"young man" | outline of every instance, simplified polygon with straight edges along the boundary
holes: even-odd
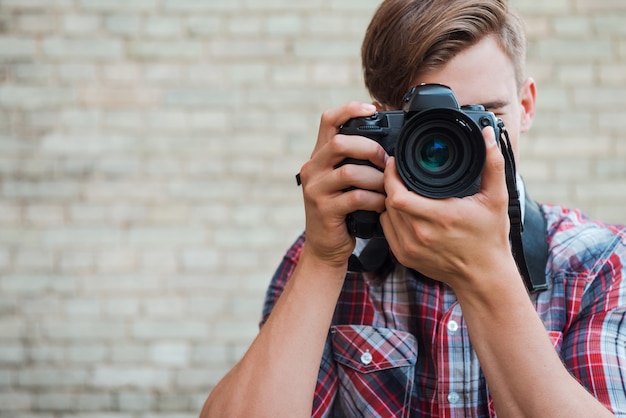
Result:
[[[479,193],[462,198],[431,199],[409,190],[398,174],[395,162],[375,140],[337,132],[347,120],[401,107],[403,95],[413,86],[432,82],[450,87],[461,105],[482,104],[504,122],[517,158],[520,135],[530,129],[534,117],[536,89],[533,79],[524,79],[525,40],[521,24],[503,0],[385,0],[377,11],[366,34],[362,50],[365,82],[377,106],[353,102],[323,113],[317,143],[311,157],[301,170],[306,216],[306,232],[287,253],[268,290],[263,327],[247,353],[213,390],[202,412],[203,417],[408,416],[520,416],[579,417],[626,416],[626,254],[626,229],[586,219],[580,212],[548,205],[540,206],[548,248],[544,270],[545,290],[527,291],[509,242],[510,225],[504,159],[491,127],[482,130],[487,152]],[[348,272],[348,265],[357,241],[346,229],[346,216],[356,210],[377,211],[393,257],[389,268],[378,274]],[[367,161],[385,171],[367,165],[341,164],[347,157]]]

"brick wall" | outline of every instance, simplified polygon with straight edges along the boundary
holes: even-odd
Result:
[[[264,289],[280,257],[303,226],[301,196],[293,177],[312,149],[321,111],[352,99],[368,100],[362,88],[358,54],[362,34],[378,0],[326,0],[318,2],[270,0],[0,0],[0,407],[0,417],[111,417],[195,417],[210,389],[242,354],[256,332]],[[522,170],[536,199],[582,207],[590,214],[614,221],[626,222],[626,145],[622,133],[626,125],[626,3],[607,0],[516,0],[527,21],[530,35],[529,71],[539,82],[539,115],[533,133],[524,138]]]
[[[626,108],[626,3],[607,0],[563,0],[547,2],[536,0],[517,0],[513,2],[526,18],[529,35],[529,72],[538,82],[538,118],[531,134],[526,137],[522,146],[522,171],[537,199],[581,208],[591,215],[615,222],[626,222],[626,151],[624,115]]]

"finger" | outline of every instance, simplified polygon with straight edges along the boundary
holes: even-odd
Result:
[[[347,164],[334,170],[321,173],[312,177],[310,182],[307,177],[303,183],[307,192],[316,195],[337,195],[353,189],[359,189],[371,191],[384,195],[384,174],[374,167],[351,164]],[[309,173],[307,170],[306,174],[308,177]]]
[[[346,215],[350,213],[358,210],[373,211],[381,214],[385,209],[385,197],[383,194],[363,189],[354,189],[345,192],[339,197],[336,200],[343,213]]]
[[[333,211],[339,210],[345,214],[357,209],[382,211],[384,207],[384,174],[376,168],[367,165],[347,164],[336,169],[314,172],[309,171],[310,165],[303,166],[303,188],[305,199],[320,202],[316,205],[326,206]],[[345,209],[334,207],[338,203],[334,200],[343,196],[341,204]],[[371,203],[366,200],[374,198],[379,203]]]
[[[327,141],[331,140],[333,136],[337,134],[339,127],[350,119],[358,117],[364,117],[373,115],[376,111],[375,105],[353,101],[338,107],[325,111],[321,117],[318,139],[314,152],[321,146],[323,146]]]
[[[312,208],[316,208],[315,212],[318,220],[323,218],[332,219],[343,221],[348,214],[359,210],[372,211],[380,213],[384,211],[385,207],[385,197],[383,194],[362,189],[353,189],[348,191],[342,192],[315,202],[311,199]]]
[[[408,189],[406,185],[399,175],[394,157],[390,157],[385,167],[384,178],[384,187],[387,195],[386,208],[421,217],[419,213],[433,213],[439,209],[441,199],[430,199]],[[419,212],[414,209],[419,208]]]
[[[336,185],[341,191],[349,188],[356,188],[384,193],[384,174],[378,169],[368,165],[350,164],[346,164],[339,167],[332,172],[333,179]]]
[[[390,213],[386,210],[380,214],[379,221],[382,227],[385,237],[390,245],[390,247],[395,248],[398,241],[398,237],[397,233],[395,229],[395,225],[390,216]]]
[[[377,167],[384,167],[388,156],[383,148],[376,142],[368,138],[357,136],[335,135],[332,141],[322,147],[301,167],[300,174],[301,182],[305,185],[310,181],[333,172],[337,169],[341,169],[334,174],[333,180],[342,182],[336,187],[340,190],[350,186],[361,187],[360,183],[356,183],[360,175],[366,176],[363,180],[367,182],[372,175],[381,174]],[[364,162],[360,165],[355,161],[351,163],[347,162],[348,158]],[[368,168],[362,174],[358,174],[361,170],[356,167]],[[379,191],[380,186],[366,188]],[[350,166],[341,170],[345,164]],[[366,165],[367,160],[372,164]],[[347,174],[348,178],[342,179]]]
[[[368,161],[375,166],[384,169],[388,156],[386,152],[379,142],[373,139],[361,136],[351,135],[346,135],[338,134],[329,144],[325,151],[331,155],[324,156],[332,160],[335,166],[343,163],[346,158],[357,160],[364,162]]]

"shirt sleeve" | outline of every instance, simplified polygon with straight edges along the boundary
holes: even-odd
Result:
[[[624,276],[626,269],[626,250],[623,238],[587,279],[587,285],[581,302],[581,309],[576,320],[564,336],[561,354],[567,368],[582,385],[618,417],[626,417],[626,283]]]
[[[302,233],[292,245],[284,256],[273,276],[266,292],[260,325],[261,328],[266,322],[278,299],[282,293],[297,264],[305,240],[304,235]]]
[[[326,417],[331,416],[336,396],[338,383],[336,367],[337,367],[332,358],[332,349],[329,337],[325,344],[323,355],[321,360],[317,383],[313,401],[312,417]],[[278,299],[282,293],[286,284],[292,275],[299,259],[305,239],[302,233],[286,253],[274,274],[266,293],[260,326],[261,328],[269,317]]]

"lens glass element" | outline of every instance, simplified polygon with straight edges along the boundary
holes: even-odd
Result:
[[[419,146],[419,155],[418,160],[419,164],[424,170],[435,173],[445,170],[453,159],[453,147],[450,146],[448,140],[439,136],[434,136],[424,139]]]

